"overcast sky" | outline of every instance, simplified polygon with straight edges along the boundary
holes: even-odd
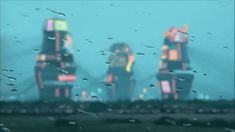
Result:
[[[136,62],[134,66],[135,74],[137,81],[137,87],[135,91],[135,96],[139,95],[144,87],[148,87],[152,83],[156,82],[155,76],[160,59],[161,51],[161,47],[163,43],[164,32],[170,27],[174,26],[181,27],[186,24],[189,25],[189,32],[190,36],[195,36],[194,40],[189,42],[188,49],[191,66],[196,72],[193,87],[198,93],[191,93],[191,97],[197,97],[202,95],[206,95],[212,99],[224,98],[229,99],[234,98],[234,0],[180,0],[176,1],[170,0],[145,0],[112,1],[105,0],[98,1],[92,0],[84,1],[66,0],[62,1],[46,0],[39,1],[27,0],[23,1],[13,0],[1,0],[1,43],[0,48],[1,58],[1,73],[5,73],[2,69],[13,69],[14,71],[6,73],[10,76],[14,76],[17,80],[13,82],[18,90],[14,94],[6,85],[12,81],[1,76],[1,99],[6,99],[10,97],[16,96],[26,100],[38,99],[38,91],[34,83],[35,82],[33,69],[35,65],[35,58],[37,54],[33,49],[40,49],[42,41],[42,27],[44,20],[53,17],[60,17],[66,19],[69,24],[69,29],[73,37],[73,45],[74,53],[77,64],[84,68],[91,76],[103,80],[102,76],[106,73],[107,69],[106,61],[108,56],[100,55],[100,50],[108,49],[110,45],[116,42],[127,42],[135,53],[141,52],[146,55],[136,55]],[[159,88],[149,88],[148,98],[160,98],[160,92]],[[66,16],[60,16],[47,10],[47,8],[64,13]],[[78,80],[76,84],[82,87],[87,85]],[[145,45],[154,46],[155,48],[147,48]],[[88,43],[85,39],[89,39],[93,43]],[[114,38],[112,40],[106,39],[110,37]],[[81,52],[76,52],[77,48]],[[87,75],[77,75],[81,77]]]

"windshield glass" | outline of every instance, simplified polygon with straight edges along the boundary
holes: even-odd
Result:
[[[137,132],[154,131],[175,132],[201,131],[206,132],[213,131],[217,132],[235,131],[233,124],[234,120],[234,38],[234,0],[119,0],[0,0],[0,33],[1,37],[0,46],[0,131],[31,132],[47,131],[54,132],[66,131],[73,132],[81,131],[90,132],[94,131],[107,132],[132,131]]]

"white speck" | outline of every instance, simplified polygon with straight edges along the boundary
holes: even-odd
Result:
[[[135,121],[134,119],[132,119],[128,121],[132,122],[136,122]]]
[[[0,127],[3,127],[5,125],[2,123],[0,123]]]
[[[224,129],[231,132],[235,132],[235,130],[230,128],[226,128]]]
[[[51,117],[48,117],[49,120],[54,121],[55,119],[56,118],[49,116]]]
[[[55,37],[52,37],[48,36],[48,39],[53,40],[55,40]]]
[[[208,126],[212,124],[208,122],[207,124]]]
[[[70,121],[69,123],[70,125],[74,125],[78,123],[74,121]]]
[[[107,110],[111,112],[112,110],[113,109],[107,108]]]
[[[8,128],[4,127],[2,128],[3,132],[5,131],[6,132],[12,131]]]

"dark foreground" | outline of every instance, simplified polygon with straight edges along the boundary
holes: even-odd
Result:
[[[0,103],[0,127],[1,132],[235,132],[234,107],[234,101],[206,102],[196,101],[172,103],[153,101],[147,102],[131,102],[108,103],[104,104],[99,102],[89,103],[90,102],[80,103],[48,103],[37,102],[31,103]]]

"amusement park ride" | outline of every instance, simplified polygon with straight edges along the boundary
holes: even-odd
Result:
[[[38,54],[35,68],[35,72],[37,83],[39,89],[40,95],[40,99],[57,100],[70,99],[71,95],[71,90],[76,79],[76,68],[72,53],[70,49],[72,42],[72,38],[68,31],[68,26],[66,21],[62,19],[48,19],[45,23],[43,34],[43,38],[42,49],[40,53]]]
[[[192,81],[194,77],[192,73],[190,73],[189,59],[188,56],[187,52],[188,34],[188,27],[186,26],[181,29],[175,28],[175,27],[168,30],[165,35],[163,47],[162,45],[162,54],[158,73],[157,74],[157,78],[159,81],[160,86],[163,100],[164,99],[185,100],[187,100],[192,86]]]
[[[38,54],[35,69],[35,73],[41,100],[47,99],[50,100],[60,100],[71,99],[72,89],[77,77],[76,70],[79,65],[76,65],[71,50],[72,38],[68,31],[68,25],[65,20],[56,18],[46,20],[43,32],[43,40],[41,52]],[[187,53],[188,33],[188,27],[186,26],[181,29],[175,28],[176,27],[170,29],[166,32],[162,49],[162,54],[159,69],[157,76],[163,99],[166,100],[187,100],[192,86],[193,75],[190,71],[189,61]],[[110,54],[108,60],[109,64],[106,76],[105,86],[100,86],[108,101],[129,100],[132,98],[136,83],[133,70],[133,66],[135,59],[135,55],[127,43],[114,43],[109,50]],[[81,95],[87,95],[89,91],[95,91],[90,88],[87,88],[93,86],[98,87],[99,81],[103,78],[95,79],[93,83],[89,84],[81,93]],[[80,67],[78,71],[85,69],[81,68]]]
[[[116,43],[118,44],[114,44],[110,47],[110,51],[113,53],[109,56],[109,61],[110,63],[108,68],[107,77],[107,84],[108,82],[111,86],[111,89],[107,89],[109,90],[107,92],[110,100],[130,100],[131,97],[133,93],[135,85],[135,79],[133,73],[133,65],[135,57],[132,51],[128,45],[129,44],[123,43]]]

